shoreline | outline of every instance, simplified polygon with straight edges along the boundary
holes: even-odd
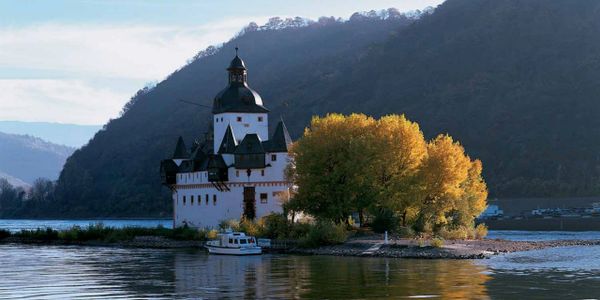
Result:
[[[443,247],[433,247],[413,239],[398,239],[390,240],[386,246],[383,240],[375,239],[351,239],[346,242],[338,245],[322,246],[315,248],[283,247],[263,248],[265,253],[342,256],[403,258],[418,259],[486,259],[493,256],[507,253],[527,251],[558,247],[577,246],[595,246],[600,245],[600,240],[564,240],[542,241],[515,241],[496,239],[472,240],[445,240]],[[13,244],[47,246],[83,246],[106,247],[142,248],[151,249],[203,249],[205,241],[177,240],[153,236],[138,236],[132,240],[115,242],[91,241],[74,242],[61,240],[39,240],[27,238],[10,237],[0,240],[0,245],[7,244]]]

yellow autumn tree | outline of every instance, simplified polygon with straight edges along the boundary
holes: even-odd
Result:
[[[292,179],[299,188],[293,200],[294,206],[314,216],[328,219],[338,222],[345,221],[352,212],[364,210],[373,197],[365,171],[368,167],[373,157],[373,142],[376,123],[374,119],[362,114],[353,114],[349,116],[345,116],[338,114],[330,114],[325,117],[313,117],[310,127],[305,130],[304,136],[293,145],[290,153],[294,162]]]
[[[479,160],[471,160],[460,144],[447,135],[440,135],[427,143],[418,124],[408,120],[402,115],[389,115],[377,120],[362,114],[343,115],[331,114],[324,117],[314,117],[301,138],[291,148],[292,163],[288,169],[288,176],[299,187],[287,206],[296,211],[302,211],[316,217],[341,222],[347,220],[350,214],[357,212],[363,225],[363,213],[387,212],[397,225],[411,226],[419,231],[437,231],[455,226],[472,226],[474,218],[480,214],[486,206],[487,188],[481,175],[482,165]]]
[[[418,177],[419,169],[427,155],[427,145],[419,125],[406,119],[404,115],[389,115],[381,118],[377,123],[374,146],[375,151],[370,172],[374,187],[378,190],[377,201],[374,206],[379,209],[389,209],[399,215],[402,225],[406,226],[407,217],[415,213],[418,207],[419,193]]]
[[[487,188],[481,175],[482,165],[479,160],[472,161],[465,153],[462,146],[447,135],[440,135],[428,144],[427,149],[428,154],[420,171],[422,188],[419,215],[416,226],[419,231],[436,231],[454,226],[472,226],[474,218],[485,209],[487,196]]]

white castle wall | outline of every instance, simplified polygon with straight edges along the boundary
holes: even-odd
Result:
[[[185,225],[201,228],[218,226],[220,221],[230,219],[240,219],[243,213],[243,192],[245,186],[255,186],[256,217],[259,218],[274,212],[282,213],[281,200],[288,195],[289,183],[285,182],[284,171],[289,159],[287,153],[267,153],[266,163],[272,165],[264,169],[253,169],[249,178],[245,169],[228,168],[229,181],[226,183],[231,191],[218,191],[208,180],[208,172],[178,173],[173,200],[174,204],[174,227]],[[261,194],[267,194],[266,203],[261,200]],[[276,160],[272,160],[271,154],[276,155]],[[208,194],[208,205],[206,200]],[[183,200],[185,195],[185,205]],[[215,195],[217,200],[214,202]]]
[[[228,125],[231,124],[235,138],[238,140],[238,145],[247,133],[257,133],[262,142],[268,139],[268,118],[266,113],[228,113],[215,114],[213,118],[214,132],[214,146],[215,152],[218,151],[225,133]],[[241,117],[241,121],[237,120]],[[260,117],[262,121],[258,121]]]
[[[174,222],[176,227],[182,226],[185,224],[192,227],[202,228],[207,227],[217,227],[220,221],[230,219],[240,219],[243,213],[243,199],[244,183],[227,183],[231,191],[221,192],[213,187],[195,187],[194,185],[178,186],[175,197],[174,205],[175,211],[175,218]],[[256,192],[255,196],[256,202],[256,217],[259,218],[274,212],[282,213],[280,196],[276,195],[281,192],[287,193],[288,189],[287,183],[283,182],[267,182],[265,183],[251,183],[250,185],[255,186]],[[267,193],[267,199],[266,203],[261,202],[260,193]],[[208,194],[208,205],[205,199]],[[213,200],[216,194],[216,202]],[[186,199],[184,204],[183,197]]]

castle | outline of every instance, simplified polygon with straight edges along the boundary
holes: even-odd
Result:
[[[285,180],[284,172],[289,160],[288,149],[291,143],[291,139],[283,120],[279,121],[271,137],[269,138],[268,114],[269,110],[265,107],[259,94],[247,85],[247,69],[242,59],[238,56],[236,47],[236,55],[227,69],[229,76],[229,84],[215,96],[212,109],[213,119],[213,135],[202,144],[196,144],[188,151],[181,136],[177,142],[172,158],[161,161],[161,171],[162,183],[171,189],[174,212],[174,227],[187,226],[200,228],[217,226],[223,220],[244,218],[252,220],[276,212],[282,212],[282,202],[289,197],[290,183]]]

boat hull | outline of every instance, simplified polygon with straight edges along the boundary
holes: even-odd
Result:
[[[208,250],[210,254],[227,255],[258,255],[262,254],[262,248],[258,247],[250,247],[236,248],[224,247],[212,246],[206,245],[208,246],[205,246]]]

